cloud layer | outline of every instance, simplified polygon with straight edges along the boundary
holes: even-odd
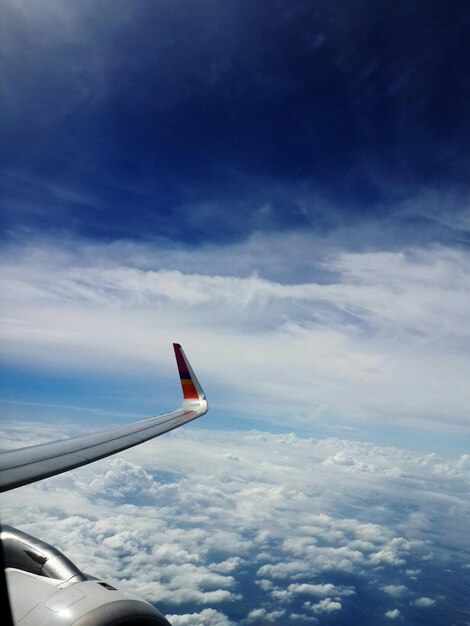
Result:
[[[276,236],[257,237],[233,248],[200,248],[193,256],[179,248],[131,244],[85,245],[40,242],[11,246],[4,252],[2,274],[2,327],[4,358],[11,363],[32,363],[53,368],[89,367],[92,354],[94,368],[124,373],[149,371],[156,366],[166,376],[171,370],[169,344],[176,339],[184,342],[189,354],[197,354],[199,374],[212,394],[216,407],[290,423],[294,427],[318,427],[319,422],[396,425],[449,430],[468,428],[468,317],[470,309],[470,257],[466,251],[437,246],[390,252],[355,252],[318,246],[309,266],[310,279],[300,283],[255,273],[256,261],[251,261],[249,275],[241,275],[236,265],[229,274],[230,258],[255,259],[257,251],[264,264],[277,268]],[[307,267],[310,250],[315,249],[315,239],[297,234],[291,240],[292,268],[302,261]]]
[[[134,590],[170,614],[175,625],[284,624],[308,624],[335,618],[353,624],[365,619],[377,624],[401,616],[411,623],[441,624],[444,615],[459,618],[458,610],[468,610],[465,588],[470,577],[464,554],[467,546],[466,523],[470,510],[468,495],[470,464],[468,457],[443,460],[435,455],[420,456],[406,451],[335,439],[316,440],[251,431],[246,433],[193,430],[187,428],[113,458],[2,496],[3,519],[58,545],[83,569]],[[12,427],[3,425],[5,435]]]

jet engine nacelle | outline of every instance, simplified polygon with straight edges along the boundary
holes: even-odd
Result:
[[[5,571],[14,623],[23,626],[113,626],[171,626],[164,616],[154,607],[145,601],[103,581],[84,574],[64,555],[52,546],[10,526],[4,526],[1,533],[5,564]]]

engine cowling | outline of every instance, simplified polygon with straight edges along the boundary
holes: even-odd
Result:
[[[52,546],[10,526],[4,526],[1,533],[5,564],[5,571],[14,623],[23,626],[59,625],[64,626],[172,626],[156,608],[137,596],[128,593],[106,582],[85,574],[63,554]]]

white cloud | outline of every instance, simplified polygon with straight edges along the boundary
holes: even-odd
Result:
[[[407,587],[403,585],[395,585],[389,584],[391,585],[386,585],[382,587],[383,591],[389,595],[393,596],[394,597],[398,597],[402,595],[407,592]]]
[[[399,557],[395,551],[389,550],[380,550],[370,555],[370,560],[375,564],[401,565],[405,565],[405,560]]]
[[[308,616],[302,613],[292,613],[289,615],[289,619],[294,622],[299,621],[303,623],[307,622],[318,623],[318,619],[317,618],[312,616]]]
[[[86,571],[125,586],[170,612],[196,621],[205,608],[238,623],[231,615],[235,607],[247,607],[243,617],[261,608],[268,612],[287,611],[281,621],[288,623],[288,615],[308,612],[312,617],[323,612],[347,611],[361,605],[363,580],[370,580],[368,592],[383,602],[383,593],[391,594],[395,601],[409,603],[407,585],[415,596],[441,592],[422,580],[428,567],[418,567],[431,551],[436,568],[456,567],[456,577],[462,575],[454,556],[467,546],[468,491],[460,475],[448,475],[437,491],[434,467],[443,461],[437,454],[423,462],[422,454],[335,439],[302,439],[293,435],[276,435],[254,431],[242,433],[185,428],[112,458],[1,496],[3,519],[57,546]],[[345,449],[360,462],[377,466],[376,473],[344,473],[344,467],[321,462]],[[43,426],[30,424],[24,429],[2,427],[6,439],[19,432],[23,444],[37,440]],[[400,468],[400,481],[386,472],[389,467]],[[220,462],[234,453],[241,459],[235,463]],[[453,559],[447,562],[442,546],[447,546]],[[337,584],[337,576],[348,582]]]
[[[232,557],[223,561],[218,563],[214,563],[209,566],[211,570],[224,574],[229,573],[237,569],[244,564],[244,560],[239,557]]]
[[[205,609],[198,613],[186,614],[180,615],[176,614],[167,616],[173,626],[233,626],[234,623],[229,620],[225,615],[213,609]]]
[[[144,245],[86,245],[78,253],[76,245],[38,243],[4,250],[2,280],[2,330],[5,358],[61,368],[88,365],[92,354],[95,366],[107,370],[171,371],[168,346],[175,337],[175,329],[193,354],[197,352],[200,377],[215,387],[225,387],[229,406],[286,422],[285,406],[293,423],[309,427],[321,420],[385,420],[396,423],[444,427],[467,427],[469,394],[465,372],[469,370],[468,331],[470,257],[467,252],[438,247],[390,253],[352,253],[323,251],[306,273],[309,279],[297,285],[256,274],[229,275],[226,258],[247,255],[255,259],[257,249],[273,256],[280,239],[259,236],[224,250],[212,247],[200,249],[188,265],[188,254],[185,250],[154,249]],[[307,236],[292,235],[293,259],[308,258],[312,242]],[[335,463],[349,464],[348,454]]]
[[[341,450],[334,455],[327,458],[322,464],[329,465],[339,465],[348,468],[354,472],[359,471],[374,472],[378,469],[373,465],[368,464],[358,460],[348,455],[343,451]]]
[[[421,608],[433,606],[435,604],[435,600],[432,599],[428,597],[421,597],[417,599],[416,599],[413,604],[418,607],[423,607]]]
[[[316,604],[309,602],[304,603],[304,606],[315,613],[330,613],[338,611],[342,609],[342,604],[338,601],[330,598],[326,598],[321,600]]]
[[[395,609],[385,612],[385,617],[389,618],[389,619],[393,620],[397,619],[400,615],[400,611],[398,609]]]
[[[293,593],[300,593],[318,596],[322,597],[338,593],[338,591],[334,585],[330,583],[328,584],[305,584],[307,583],[300,584],[297,583],[289,585],[288,590]]]
[[[255,622],[259,619],[261,619],[265,622],[274,622],[285,614],[285,610],[283,609],[275,611],[269,611],[264,608],[257,608],[250,611],[247,617],[247,621],[251,621]]]

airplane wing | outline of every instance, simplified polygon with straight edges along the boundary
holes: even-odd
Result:
[[[173,344],[183,392],[183,402],[180,408],[170,413],[148,418],[128,425],[109,429],[88,435],[2,452],[0,456],[0,492],[10,490],[84,465],[126,449],[151,439],[176,428],[206,413],[208,409],[206,397],[180,344]]]

